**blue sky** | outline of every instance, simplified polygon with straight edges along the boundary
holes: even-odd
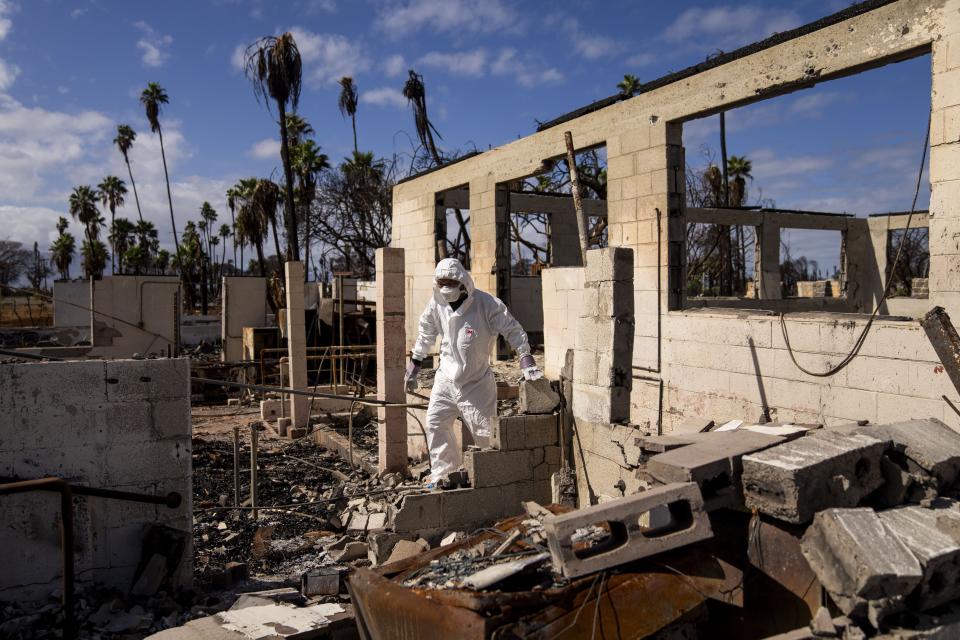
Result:
[[[223,192],[241,176],[270,174],[278,164],[278,138],[273,117],[258,103],[237,65],[238,51],[259,36],[292,29],[303,52],[305,87],[299,112],[316,128],[318,144],[337,161],[352,147],[350,129],[337,110],[337,77],[353,75],[362,94],[358,122],[360,146],[384,155],[409,153],[412,116],[399,92],[409,67],[425,75],[430,110],[446,148],[485,149],[533,132],[535,124],[612,93],[624,72],[649,80],[700,61],[718,49],[729,50],[839,10],[849,3],[836,0],[737,3],[679,0],[669,3],[605,1],[594,6],[572,1],[360,0],[171,0],[163,3],[113,0],[0,0],[0,237],[48,247],[73,185],[95,184],[108,173],[127,178],[122,159],[111,143],[117,123],[129,123],[140,133],[131,160],[146,215],[158,225],[164,245],[171,243],[157,139],[150,132],[136,97],[148,81],[160,81],[172,98],[162,115],[178,225],[196,217],[200,204],[207,199],[228,219]],[[929,105],[929,57],[923,57],[731,112],[728,122],[730,153],[751,157],[755,171],[750,196],[774,199],[779,206],[865,213],[908,209]],[[686,125],[684,137],[690,163],[703,164],[702,145],[718,150],[716,117]],[[121,214],[136,217],[133,201]]]

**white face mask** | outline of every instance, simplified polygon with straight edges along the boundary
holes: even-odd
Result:
[[[457,301],[462,296],[462,292],[459,286],[440,286],[438,289],[443,299],[450,303]]]

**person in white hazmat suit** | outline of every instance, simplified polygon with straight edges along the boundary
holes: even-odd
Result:
[[[418,385],[417,377],[423,360],[439,335],[441,339],[439,362],[426,415],[426,433],[431,465],[430,482],[441,484],[449,473],[461,466],[461,454],[453,428],[455,418],[460,417],[478,443],[484,443],[489,436],[497,413],[497,390],[489,359],[498,334],[503,336],[520,357],[520,366],[526,380],[534,380],[544,377],[531,354],[527,334],[499,299],[485,292],[476,290],[470,274],[457,259],[448,258],[440,261],[436,267],[433,296],[420,317],[418,334],[405,375],[406,390],[416,392]]]

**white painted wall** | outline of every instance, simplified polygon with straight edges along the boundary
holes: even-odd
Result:
[[[224,277],[221,319],[222,361],[235,362],[243,360],[243,327],[266,327],[267,304],[266,299],[266,279],[261,277]]]

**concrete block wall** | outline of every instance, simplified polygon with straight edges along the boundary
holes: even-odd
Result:
[[[575,345],[577,322],[580,315],[584,282],[584,269],[580,267],[555,267],[543,270],[541,277],[542,285],[544,329],[544,371],[547,378],[557,380],[564,365],[565,351]]]
[[[542,504],[551,503],[551,475],[560,470],[560,448],[558,444],[558,415],[539,415],[502,416],[497,422],[491,440],[493,448],[464,452],[464,463],[472,482],[472,488],[407,496],[392,518],[394,530],[399,533],[424,532],[441,533],[458,529],[471,530],[523,512],[522,502],[532,500]]]
[[[91,286],[88,281],[55,281],[53,285],[54,311],[54,327],[83,327],[89,332],[90,326]]]
[[[511,276],[511,301],[510,310],[515,319],[520,323],[528,334],[543,332],[545,319],[544,314],[542,286],[541,277],[535,276]]]
[[[189,366],[188,359],[81,361],[0,365],[0,476],[25,480],[56,475],[74,484],[163,495],[177,490],[184,500],[179,508],[88,498],[75,498],[76,574],[79,583],[99,583],[127,591],[140,558],[142,536],[151,524],[164,524],[190,534],[192,523],[191,430]],[[38,492],[4,497],[0,502],[0,600],[41,600],[59,586],[60,568],[59,498],[54,494]],[[181,585],[191,584],[193,546],[189,544],[179,577]]]
[[[377,340],[376,356],[377,360],[377,399],[400,404],[406,402],[406,396],[403,377],[406,363],[405,338],[404,265],[404,250],[397,248],[381,248],[376,250],[377,308],[376,324]],[[407,464],[407,421],[405,408],[399,407],[378,407],[377,412],[379,454],[378,463],[380,471],[405,472]]]
[[[221,319],[222,361],[235,362],[243,360],[243,327],[266,327],[267,304],[266,299],[266,279],[261,277],[224,277]]]
[[[124,276],[118,275],[92,281],[93,312],[91,312],[92,339],[93,349],[88,353],[88,357],[123,358],[138,354],[145,356],[152,354],[163,355],[177,350],[179,324],[182,307],[179,278],[168,276]]]

